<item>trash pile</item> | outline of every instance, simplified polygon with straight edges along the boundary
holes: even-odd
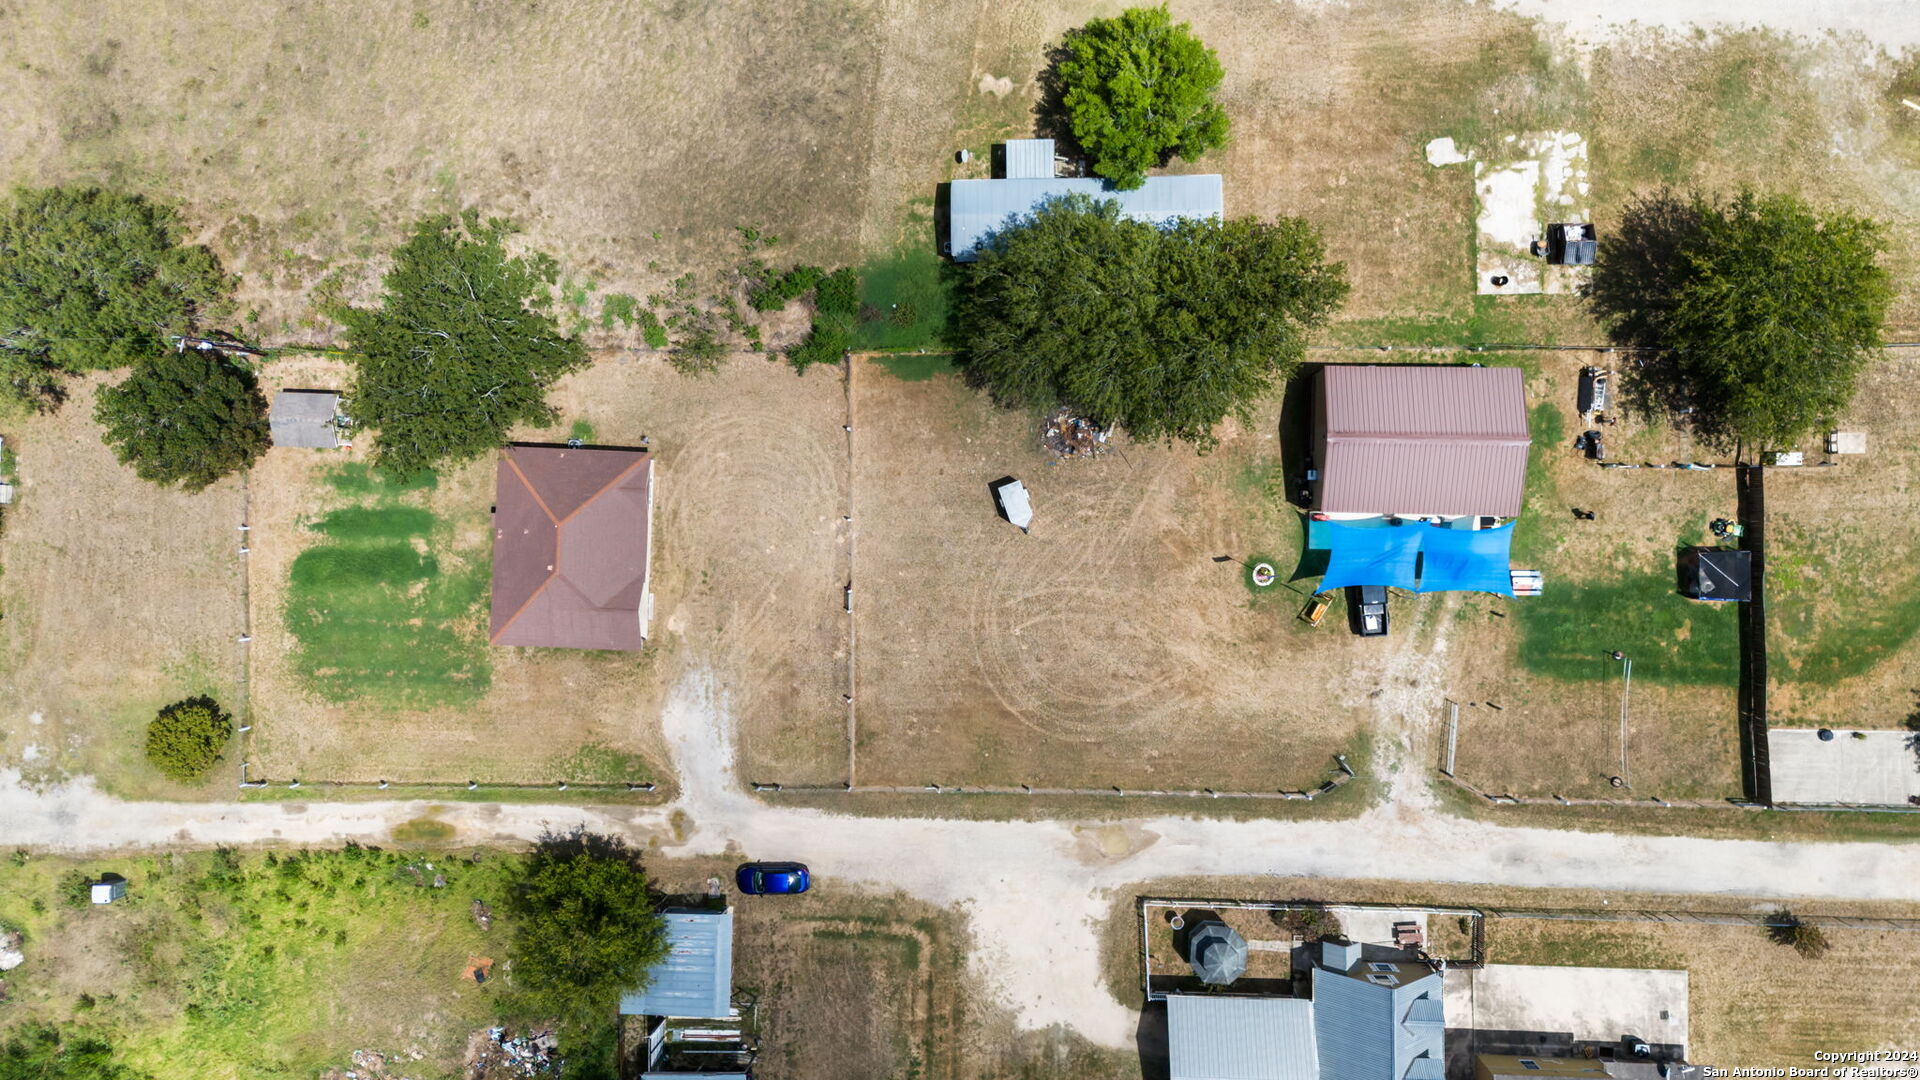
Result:
[[[344,1069],[330,1069],[322,1074],[322,1080],[412,1080],[408,1073],[393,1071],[405,1068],[408,1063],[421,1060],[425,1055],[416,1048],[405,1053],[382,1053],[358,1048],[350,1054],[351,1067]]]
[[[1043,445],[1049,450],[1062,456],[1095,456],[1106,452],[1110,447],[1108,440],[1112,428],[1102,429],[1086,419],[1073,416],[1068,409],[1061,408],[1048,418],[1043,429]]]
[[[26,958],[22,948],[24,937],[19,931],[0,932],[0,972],[11,970],[21,965]]]
[[[557,1034],[551,1030],[513,1037],[504,1026],[487,1029],[487,1039],[470,1058],[467,1074],[468,1080],[502,1080],[513,1077],[557,1076],[561,1073],[562,1059],[557,1052]]]

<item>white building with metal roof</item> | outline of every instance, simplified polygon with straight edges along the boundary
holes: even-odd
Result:
[[[1163,226],[1180,219],[1221,219],[1224,209],[1223,178],[1217,174],[1148,177],[1139,189],[1117,191],[1098,178],[1054,177],[1052,140],[1014,140],[1005,144],[1005,177],[955,180],[949,186],[946,253],[957,261],[972,261],[983,244],[995,232],[1051,200],[1072,194],[1117,202],[1123,217]]]

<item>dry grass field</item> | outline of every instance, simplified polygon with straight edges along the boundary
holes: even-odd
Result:
[[[0,542],[0,760],[33,779],[95,774],[126,795],[182,797],[196,792],[159,776],[143,759],[144,729],[158,707],[187,696],[210,693],[231,710],[242,711],[243,564],[237,527],[245,519],[242,483],[228,479],[196,495],[164,490],[139,479],[102,444],[91,416],[95,392],[107,379],[78,380],[65,407],[55,414],[12,419],[4,425],[8,452],[17,455],[19,482]],[[232,793],[232,773],[222,767],[205,790]]]
[[[1303,637],[1287,593],[1253,604],[1220,554],[1289,554],[1295,532],[1271,511],[1263,427],[1236,433],[1212,456],[1141,446],[1094,464],[1040,465],[1030,418],[995,411],[948,379],[897,383],[862,369],[850,465],[835,373],[800,379],[750,358],[705,381],[673,376],[624,329],[588,328],[604,360],[559,389],[560,437],[582,421],[606,444],[654,435],[660,471],[656,648],[643,661],[506,653],[450,656],[467,701],[368,710],[315,693],[285,630],[283,586],[334,503],[321,461],[277,450],[255,475],[254,711],[260,767],[277,776],[548,780],[556,772],[658,770],[657,704],[681,676],[711,672],[740,722],[746,772],[790,784],[844,781],[848,631],[857,628],[861,782],[1303,785],[1356,736],[1372,693],[1409,720],[1446,698],[1503,705],[1466,712],[1461,774],[1490,789],[1593,794],[1618,770],[1617,687],[1602,657],[1616,647],[1635,656],[1630,768],[1635,793],[1720,796],[1733,790],[1729,617],[1677,601],[1665,585],[1673,545],[1732,508],[1731,480],[1718,474],[1599,472],[1567,451],[1574,357],[1542,361],[1533,380],[1541,461],[1518,555],[1549,571],[1549,595],[1496,617],[1494,601],[1455,597],[1396,601],[1394,640],[1360,644],[1332,625]],[[0,181],[111,183],[179,203],[192,231],[241,275],[239,329],[272,344],[332,341],[318,295],[368,296],[391,246],[417,216],[465,206],[512,218],[561,264],[569,307],[585,325],[613,293],[645,297],[690,270],[708,276],[738,261],[737,226],[780,235],[769,259],[854,263],[924,242],[922,218],[958,149],[1030,132],[1045,46],[1107,5],[911,0],[885,5],[523,3],[370,5],[188,2],[116,13],[107,33],[86,5],[10,4],[0,15]],[[1472,187],[1466,169],[1427,166],[1421,147],[1441,134],[1478,149],[1533,130],[1580,130],[1591,144],[1596,221],[1605,237],[1635,195],[1661,185],[1788,188],[1887,218],[1898,288],[1892,335],[1920,333],[1920,179],[1904,94],[1916,68],[1849,40],[1797,41],[1766,33],[1628,33],[1583,53],[1518,14],[1450,0],[1313,5],[1197,0],[1175,10],[1221,53],[1233,144],[1189,169],[1224,172],[1231,214],[1299,214],[1318,224],[1355,285],[1335,338],[1357,344],[1599,339],[1577,303],[1472,300]],[[237,566],[223,566],[238,485],[191,498],[154,492],[112,466],[94,440],[84,388],[63,413],[14,425],[28,481],[0,548],[0,668],[21,702],[0,752],[109,775],[124,789],[160,791],[130,756],[132,726],[161,699],[202,686],[241,697],[228,625],[242,621]],[[1779,483],[1780,538],[1805,539],[1775,619],[1787,661],[1777,692],[1796,717],[1895,723],[1919,663],[1920,607],[1887,599],[1913,575],[1899,520],[1911,427],[1884,390],[1861,397],[1876,469]],[[399,501],[434,516],[434,558],[473,571],[491,474],[481,463]],[[991,518],[983,484],[1007,472],[1030,478],[1043,527],[1023,538]],[[1678,435],[1629,422],[1614,434],[1620,451],[1660,461],[1695,456]],[[841,615],[847,495],[858,505],[858,615]],[[108,532],[83,529],[99,507],[115,509]],[[1575,529],[1573,504],[1600,515]]]
[[[1910,1048],[1920,1036],[1920,935],[1912,932],[1826,929],[1831,951],[1817,960],[1802,958],[1790,948],[1771,942],[1760,929],[1743,926],[1589,923],[1490,918],[1485,929],[1489,963],[1683,969],[1689,972],[1690,1061],[1727,1064],[1810,1067],[1817,1050]]]
[[[1767,475],[1771,709],[1775,724],[1856,728],[1893,728],[1920,712],[1920,541],[1914,536],[1915,501],[1920,498],[1920,419],[1911,407],[1911,386],[1920,372],[1920,358],[1900,351],[1871,370],[1840,428],[1868,433],[1868,454],[1836,456],[1837,468],[1770,469]],[[1827,460],[1814,439],[1807,441],[1807,461]]]
[[[454,628],[491,684],[472,693],[442,690],[425,708],[394,707],[375,695],[333,701],[298,662],[299,643],[287,627],[285,590],[294,558],[320,541],[312,527],[330,505],[328,477],[359,452],[274,451],[256,473],[254,503],[256,769],[277,777],[505,782],[665,779],[657,718],[665,693],[687,671],[713,675],[743,727],[746,765],[823,761],[816,783],[837,778],[845,739],[839,696],[845,675],[839,595],[845,560],[836,563],[844,489],[844,396],[833,372],[803,380],[762,361],[742,359],[708,379],[684,379],[658,364],[606,361],[569,379],[552,396],[562,420],[553,429],[520,433],[529,440],[558,440],[585,424],[597,444],[632,447],[647,438],[656,453],[653,639],[641,654],[485,647],[485,591]],[[487,510],[494,494],[492,458],[443,473],[435,487],[412,498],[449,524],[434,536],[442,578],[488,566]],[[276,378],[337,386],[341,373],[307,366],[276,367]],[[388,671],[366,681],[375,688],[395,683]]]
[[[994,408],[951,375],[906,382],[864,361],[854,369],[858,775],[861,783],[1297,788],[1318,782],[1362,727],[1361,710],[1397,651],[1346,634],[1337,614],[1315,631],[1293,619],[1304,594],[1280,586],[1257,598],[1245,586],[1243,566],[1215,558],[1268,556],[1286,573],[1297,559],[1301,526],[1283,502],[1275,415],[1267,412],[1210,453],[1129,442],[1101,458],[1055,462],[1041,449],[1035,417]],[[1032,533],[1023,534],[998,517],[987,484],[1009,474],[1024,480],[1036,509]]]

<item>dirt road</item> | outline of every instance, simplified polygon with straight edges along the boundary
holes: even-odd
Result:
[[[1590,44],[1615,31],[1634,26],[1663,28],[1677,31],[1763,27],[1818,39],[1830,32],[1844,36],[1857,34],[1894,52],[1920,44],[1920,20],[1915,20],[1909,0],[1749,0],[1741,4],[1722,0],[1609,0],[1605,4],[1584,0],[1501,0],[1498,6],[1563,25],[1572,37]]]
[[[1026,1026],[1065,1024],[1103,1045],[1131,1046],[1138,1018],[1103,989],[1096,940],[1114,894],[1132,882],[1169,876],[1265,874],[1548,887],[1876,900],[1907,898],[1920,875],[1920,845],[1784,843],[1607,835],[1506,827],[1448,817],[1433,804],[1420,770],[1399,770],[1390,799],[1358,819],[1334,822],[1228,821],[1176,816],[1126,820],[1127,853],[1110,857],[1086,836],[1087,823],[865,818],[765,805],[744,792],[734,770],[731,717],[709,679],[694,675],[675,687],[663,721],[685,794],[673,807],[634,811],[542,805],[428,804],[417,802],[194,804],[123,802],[82,781],[35,791],[0,773],[0,844],[69,852],[224,845],[389,842],[393,826],[428,815],[456,827],[461,843],[518,843],[575,823],[660,843],[667,854],[709,854],[731,849],[752,857],[805,859],[827,889],[843,883],[902,892],[968,912],[976,941],[973,965]],[[675,808],[692,820],[691,831],[676,843],[668,819]]]

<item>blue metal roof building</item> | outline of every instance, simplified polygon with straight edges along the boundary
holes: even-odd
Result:
[[[619,1013],[683,1019],[725,1019],[731,1017],[732,912],[728,911],[664,911],[669,947],[668,956],[651,970],[647,989],[622,995]]]
[[[1101,179],[1018,176],[1002,179],[970,179],[953,181],[950,186],[947,251],[956,261],[972,261],[981,245],[994,233],[1008,224],[1009,220],[1029,213],[1051,199],[1079,192],[1094,199],[1118,201],[1122,216],[1162,226],[1182,218],[1222,218],[1224,202],[1222,176],[1215,174],[1149,177],[1140,188],[1129,191],[1112,190]]]

